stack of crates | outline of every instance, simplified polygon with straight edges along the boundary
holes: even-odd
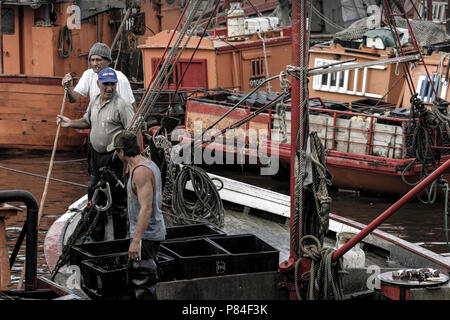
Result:
[[[128,299],[128,281],[127,277],[128,253],[130,239],[120,239],[116,240],[88,243],[72,247],[69,256],[69,264],[79,266],[81,270],[82,280],[82,289],[93,299]],[[168,227],[165,242],[178,241],[206,237],[222,236],[226,233],[211,224],[195,224],[191,225]],[[162,245],[157,257],[158,273],[159,281],[170,281],[174,279],[174,258],[165,254]]]
[[[167,228],[166,240],[161,243],[157,259],[159,282],[221,276],[235,274],[274,271],[278,271],[279,257],[279,251],[253,234],[229,235],[211,224],[198,224],[194,225],[178,226]],[[70,263],[80,266],[82,275],[82,289],[93,299],[130,299],[128,280],[128,251],[130,239],[122,239],[110,241],[90,243],[74,246],[70,253]]]

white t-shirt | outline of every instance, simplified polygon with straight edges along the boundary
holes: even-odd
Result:
[[[91,102],[100,92],[97,82],[98,78],[98,74],[94,72],[92,68],[85,71],[73,90],[85,97],[89,96]],[[135,101],[131,88],[130,84],[126,76],[122,72],[115,70],[117,75],[118,81],[116,89],[118,93],[123,99],[131,104]]]

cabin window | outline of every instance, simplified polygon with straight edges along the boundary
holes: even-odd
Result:
[[[349,70],[319,75],[314,76],[313,81],[313,89],[316,90],[326,91],[333,92],[346,92],[348,87],[348,80]],[[332,60],[320,59],[315,59],[315,66],[321,66],[329,64],[337,61]]]
[[[11,8],[2,8],[1,12],[2,16],[2,33],[5,34],[14,34],[14,10]]]
[[[418,80],[417,86],[416,87],[416,91],[423,102],[428,103],[432,103],[435,99],[435,97],[431,84],[432,82],[436,91],[437,91],[439,82],[441,83],[441,87],[439,95],[440,99],[446,99],[448,83],[441,81],[440,76],[435,74],[431,75],[431,82],[426,75],[421,75]]]
[[[256,59],[251,61],[252,66],[252,70],[251,77],[254,78],[259,77],[263,77],[264,75],[264,63],[263,59]]]

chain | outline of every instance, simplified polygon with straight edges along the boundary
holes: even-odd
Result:
[[[288,104],[284,103],[284,99],[289,95],[288,90],[290,86],[290,82],[287,78],[287,74],[283,72],[281,72],[279,76],[280,80],[280,85],[282,92],[282,100],[278,103],[276,105],[276,112],[278,120],[281,138],[280,142],[286,142],[287,140],[287,135],[286,114],[286,109],[287,105]]]
[[[168,139],[165,135],[157,135],[152,137],[152,140],[156,148],[163,150],[164,155],[164,159],[166,163],[166,171],[165,182],[163,187],[162,196],[162,200],[165,206],[171,206],[174,183],[177,173],[178,169],[177,165],[173,163],[171,156],[172,145]],[[144,151],[145,155],[150,158],[150,149],[148,146]]]

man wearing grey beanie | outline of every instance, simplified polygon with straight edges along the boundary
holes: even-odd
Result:
[[[91,48],[88,55],[88,61],[90,68],[84,72],[82,76],[79,80],[75,88],[72,88],[73,80],[71,73],[65,75],[62,81],[62,87],[69,83],[68,98],[70,102],[78,102],[81,96],[85,97],[89,96],[90,100],[93,100],[100,92],[97,84],[98,76],[98,72],[107,67],[112,61],[110,48],[104,43],[96,42]],[[131,88],[130,84],[126,76],[122,72],[115,70],[118,78],[117,89],[118,94],[126,101],[130,103],[135,109],[136,103]]]

